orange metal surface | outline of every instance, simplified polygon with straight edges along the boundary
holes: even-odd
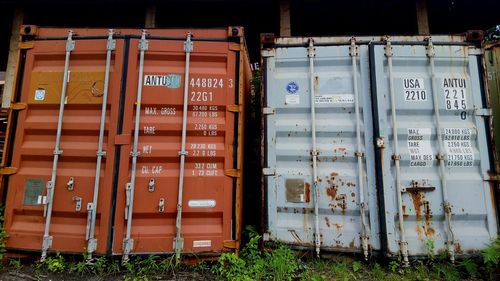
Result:
[[[182,223],[183,253],[217,253],[239,246],[241,222],[243,119],[243,106],[248,85],[249,66],[243,40],[239,37],[229,38],[227,29],[193,30],[194,38],[190,69],[187,129],[187,152],[184,182]],[[143,87],[140,118],[139,149],[131,233],[135,244],[131,253],[173,253],[179,175],[185,58],[183,45],[187,30],[150,30],[148,34],[149,47],[145,54]],[[50,178],[62,80],[67,29],[36,28],[38,39],[26,53],[21,94],[17,102],[27,103],[26,109],[19,111],[18,118],[12,121],[16,129],[11,138],[14,144],[11,150],[12,160],[8,165],[18,168],[17,173],[8,177],[5,217],[5,228],[8,234],[7,245],[8,249],[41,250],[44,223],[43,205],[38,204],[36,191],[46,192],[45,184]],[[83,252],[86,246],[87,204],[92,201],[103,87],[107,29],[74,29],[76,46],[70,57],[70,72],[61,141],[62,154],[59,159],[50,232],[53,237],[51,251],[70,252]],[[126,198],[125,186],[130,180],[131,158],[134,130],[135,105],[139,70],[138,30],[117,30],[116,46],[112,58],[104,148],[107,157],[103,158],[96,229],[97,253],[121,255],[126,228],[125,212]],[[45,89],[45,99],[35,99],[35,90]],[[70,177],[74,177],[75,185],[74,190],[68,190],[67,183]],[[74,210],[77,197],[82,198],[81,211]],[[234,34],[242,31],[229,29]]]

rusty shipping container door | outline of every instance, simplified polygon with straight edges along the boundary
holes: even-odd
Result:
[[[446,252],[450,257],[477,254],[497,237],[497,221],[494,200],[494,187],[489,174],[494,174],[489,133],[489,119],[490,111],[487,107],[487,97],[484,87],[481,49],[463,41],[449,40],[407,40],[403,42],[394,39],[371,47],[373,94],[375,113],[375,132],[379,157],[378,170],[380,188],[383,192],[382,221],[388,255],[417,256]]]
[[[140,30],[116,30],[110,39],[107,30],[78,28],[68,40],[67,30],[39,28],[25,53],[21,94],[12,107],[17,111],[17,118],[10,120],[15,129],[9,136],[12,174],[7,177],[7,193],[5,217],[5,228],[9,236],[6,244],[8,249],[81,253],[86,250],[100,254],[126,255],[140,253],[217,253],[239,247],[241,220],[243,120],[245,94],[248,88],[249,66],[241,28],[206,30],[180,30],[155,30],[142,34]],[[108,88],[106,112],[103,130],[100,129],[104,88]],[[99,154],[102,158],[98,174],[95,167]],[[57,147],[58,124],[60,128],[60,148]],[[181,197],[178,192],[181,177],[183,181]],[[182,199],[182,208],[178,207],[178,197]],[[100,132],[103,148],[99,150]],[[188,108],[184,119],[184,104]],[[182,148],[183,133],[186,147]],[[100,188],[94,197],[95,186]],[[181,158],[186,161],[181,169]]]
[[[366,256],[373,249],[380,249],[377,198],[375,186],[375,160],[373,152],[373,139],[368,46],[347,41],[342,45],[327,43],[320,46],[314,46],[314,40],[288,43],[285,38],[276,44],[282,46],[263,50],[265,87],[264,92],[265,148],[264,189],[267,205],[267,222],[264,240],[282,242],[296,247],[322,251],[361,252]]]

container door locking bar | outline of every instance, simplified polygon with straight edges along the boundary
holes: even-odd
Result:
[[[69,69],[70,53],[74,50],[75,44],[73,40],[73,31],[69,31],[66,44],[66,49],[64,69],[60,101],[60,105],[58,119],[55,145],[53,155],[54,155],[51,179],[47,184],[47,197],[46,204],[44,208],[44,213],[46,213],[46,219],[42,244],[41,262],[45,260],[47,255],[47,250],[52,246],[52,237],[49,233],[52,213],[54,192],[56,180],[57,168],[59,156],[64,152],[60,150],[60,141],[62,129],[62,124],[65,105],[66,97],[66,93],[69,75]]]
[[[317,160],[319,153],[317,149],[316,136],[316,119],[315,112],[316,92],[314,72],[314,64],[315,50],[314,43],[313,39],[309,39],[308,55],[309,61],[310,91],[311,113],[311,123],[312,131],[311,129],[312,139],[312,160],[314,191],[314,205],[315,227],[315,249],[317,257],[319,258],[321,241],[320,240],[319,215],[319,196],[318,185],[317,164]]]
[[[400,240],[399,242],[401,254],[403,258],[402,264],[404,268],[409,266],[408,253],[408,244],[406,240],[404,225],[403,207],[402,196],[401,175],[400,162],[401,156],[399,155],[398,138],[395,94],[394,89],[393,64],[392,61],[393,54],[393,50],[389,36],[386,38],[385,55],[387,57],[389,80],[390,101],[391,107],[391,113],[393,129],[393,143],[394,149],[392,158],[395,162],[396,176],[396,182],[398,210],[398,215],[400,235]]]
[[[445,244],[449,255],[450,260],[453,264],[455,260],[454,241],[454,233],[452,228],[451,217],[452,215],[451,206],[448,200],[447,180],[445,168],[445,156],[443,152],[443,146],[442,131],[440,119],[440,112],[439,103],[437,95],[436,85],[435,64],[434,60],[435,52],[431,37],[427,38],[428,44],[426,47],[430,65],[430,71],[432,90],[433,104],[437,129],[437,140],[439,144],[439,151],[437,157],[440,168],[440,177],[442,190],[443,206],[444,211],[446,240]]]
[[[131,169],[131,181],[126,186],[127,199],[126,210],[125,209],[126,214],[125,218],[127,221],[126,232],[126,236],[123,241],[123,253],[122,262],[126,264],[129,260],[129,255],[133,248],[133,240],[131,236],[132,219],[134,198],[134,191],[136,178],[137,158],[139,154],[138,151],[139,126],[141,106],[143,81],[144,55],[145,52],[148,48],[148,42],[146,39],[146,30],[143,30],[139,44],[140,55],[139,70],[138,83],[135,118],[134,131],[133,149],[131,153],[132,160]]]
[[[364,256],[365,260],[368,260],[369,241],[370,233],[370,229],[366,221],[365,210],[366,212],[366,206],[364,196],[364,181],[363,164],[364,152],[362,151],[361,138],[360,118],[358,81],[357,58],[359,55],[358,49],[360,48],[355,44],[355,40],[353,37],[351,40],[351,45],[349,49],[349,53],[351,58],[352,63],[353,75],[353,84],[355,103],[356,128],[357,150],[354,155],[357,157],[358,169],[359,199],[361,220],[361,243]]]
[[[106,48],[106,63],[105,67],[104,90],[102,102],[99,136],[96,167],[93,199],[92,203],[88,203],[87,208],[89,220],[87,222],[87,233],[86,237],[88,241],[87,249],[88,255],[88,260],[92,260],[92,255],[97,247],[97,239],[95,239],[95,231],[97,207],[99,190],[102,157],[106,155],[106,151],[103,151],[103,146],[105,126],[109,81],[110,72],[111,54],[116,46],[116,42],[113,38],[114,31],[111,28],[108,33],[108,36]]]
[[[177,213],[176,220],[176,236],[174,242],[175,255],[177,265],[180,261],[180,256],[183,246],[183,239],[181,235],[182,203],[183,197],[184,173],[185,165],[185,158],[187,154],[186,147],[187,116],[188,104],[188,94],[190,66],[190,55],[193,50],[193,44],[191,40],[192,35],[189,32],[184,43],[184,50],[186,55],[185,60],[184,92],[183,95],[183,110],[182,129],[181,150],[179,151],[180,159],[180,170],[179,174],[178,195]]]

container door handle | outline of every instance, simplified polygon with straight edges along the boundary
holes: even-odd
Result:
[[[48,249],[52,246],[52,237],[49,232],[50,228],[52,212],[54,191],[56,182],[57,168],[59,157],[63,153],[60,149],[60,143],[64,111],[66,99],[66,93],[69,76],[69,71],[70,53],[74,50],[75,44],[73,40],[73,31],[69,31],[66,43],[66,49],[64,69],[60,101],[55,144],[53,155],[54,154],[51,178],[50,180],[52,188],[48,189],[46,212],[46,218],[42,245],[41,262],[46,259]]]

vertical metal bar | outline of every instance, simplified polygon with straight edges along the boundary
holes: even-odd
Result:
[[[146,30],[143,30],[139,44],[140,55],[139,68],[138,82],[135,117],[134,130],[133,149],[131,153],[132,160],[131,169],[131,181],[126,186],[128,203],[126,211],[127,226],[126,229],[126,236],[123,242],[123,255],[122,260],[125,264],[129,259],[129,255],[133,248],[133,240],[131,236],[132,219],[134,198],[134,193],[136,177],[136,173],[138,152],[138,148],[139,128],[141,108],[144,64],[144,54],[148,47],[148,42],[146,39]]]
[[[393,159],[395,163],[396,175],[397,202],[398,204],[398,215],[400,234],[400,249],[403,259],[403,266],[409,266],[408,255],[408,244],[406,238],[404,224],[403,210],[402,205],[402,192],[401,179],[400,160],[398,138],[396,111],[396,105],[394,87],[393,69],[392,56],[393,58],[392,46],[389,38],[386,38],[385,55],[387,58],[388,66],[389,82],[389,86],[391,102],[391,112],[393,131],[393,142],[394,152]]]
[[[102,158],[106,153],[103,149],[103,145],[104,137],[107,102],[109,83],[111,56],[112,51],[115,50],[116,42],[113,38],[114,31],[111,28],[108,33],[106,60],[105,68],[104,89],[102,104],[100,124],[99,137],[97,155],[96,171],[95,176],[93,199],[92,203],[89,203],[87,209],[91,217],[90,224],[88,227],[89,230],[87,239],[88,241],[87,251],[89,260],[92,259],[92,253],[96,250],[97,244],[97,239],[95,239],[95,228],[98,198],[100,179]]]
[[[369,227],[366,222],[366,218],[365,214],[366,206],[364,194],[364,177],[363,162],[364,152],[362,151],[361,138],[361,130],[360,126],[361,120],[360,120],[358,80],[357,59],[359,55],[358,48],[355,43],[355,39],[353,38],[351,39],[350,54],[352,63],[353,75],[353,85],[355,104],[356,128],[357,150],[355,154],[357,158],[358,168],[359,201],[360,206],[361,224],[361,241],[364,257],[368,261],[369,239],[369,235],[370,231]]]
[[[53,155],[54,155],[51,179],[47,184],[47,196],[48,194],[46,205],[46,219],[42,244],[42,249],[41,260],[44,261],[47,254],[47,250],[52,246],[52,237],[49,233],[51,221],[53,202],[54,193],[59,155],[60,155],[64,152],[60,150],[60,141],[62,129],[62,124],[66,99],[66,91],[67,89],[70,55],[74,49],[75,43],[72,38],[74,32],[69,30],[66,45],[66,51],[63,77],[58,120],[55,145]]]
[[[430,70],[432,90],[433,103],[437,132],[437,140],[439,147],[437,158],[439,162],[440,170],[440,180],[442,189],[443,205],[445,216],[445,230],[447,238],[446,245],[449,256],[451,262],[454,263],[455,259],[454,240],[454,235],[452,227],[451,218],[452,213],[451,210],[451,206],[448,200],[447,179],[447,175],[445,169],[445,159],[442,135],[442,130],[440,118],[440,112],[438,94],[436,88],[435,61],[435,52],[432,40],[429,36],[427,39],[428,45],[426,46],[427,54],[430,64]]]
[[[183,246],[183,239],[181,236],[182,232],[181,231],[182,207],[183,193],[185,165],[185,158],[187,154],[186,147],[187,116],[188,106],[188,99],[190,64],[190,55],[193,50],[193,44],[191,40],[192,35],[189,32],[184,43],[184,50],[186,54],[185,61],[184,89],[183,102],[182,136],[181,143],[181,150],[179,151],[180,159],[180,170],[179,174],[178,195],[177,213],[176,220],[176,235],[174,243],[175,252],[176,258],[176,262],[179,263],[180,261],[180,256]]]
[[[314,202],[315,228],[315,249],[317,257],[319,258],[321,241],[320,240],[319,217],[319,193],[318,186],[317,163],[317,158],[319,154],[317,150],[316,135],[316,129],[315,106],[315,90],[314,63],[315,52],[314,43],[313,39],[310,39],[309,42],[308,52],[309,64],[310,88],[311,115],[311,123],[312,131],[311,129],[312,139],[312,149],[311,156],[312,154],[313,178],[315,199]]]

